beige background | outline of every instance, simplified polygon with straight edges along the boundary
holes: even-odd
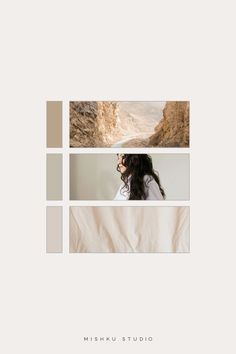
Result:
[[[47,154],[47,200],[61,200],[62,198],[62,154]]]
[[[63,217],[62,208],[63,207],[58,206],[56,207],[52,206],[48,206],[46,209],[47,216],[46,214],[47,221],[46,219],[47,224],[46,237],[46,252],[49,253],[59,253],[63,251],[63,238],[62,234],[63,224],[62,215]]]
[[[70,154],[70,200],[113,200],[119,187],[122,182],[120,178],[120,173],[116,172],[117,160],[117,154]],[[166,200],[189,200],[189,154],[150,154],[152,158],[154,168],[158,171],[161,181],[161,182],[166,194]]]
[[[1,86],[1,175],[0,270],[1,282],[0,321],[1,331],[0,352],[8,354],[56,354],[121,354],[164,354],[235,353],[235,271],[236,267],[235,182],[235,51],[235,1],[163,1],[92,0],[70,1],[2,1],[1,3]],[[62,254],[45,254],[46,210],[45,192],[46,188],[45,100],[65,100],[64,113],[68,114],[68,100],[190,100],[191,108],[191,231],[191,254],[68,254],[68,241]],[[119,336],[154,335],[153,343],[83,343],[82,336],[114,335]],[[63,182],[66,189],[63,210],[65,217],[64,231],[68,233],[69,181],[67,172]],[[65,124],[65,138],[68,143],[69,131]],[[65,166],[69,166],[69,159],[65,156]]]

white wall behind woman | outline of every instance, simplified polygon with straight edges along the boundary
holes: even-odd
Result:
[[[119,187],[122,182],[120,179],[120,174],[116,171],[117,161],[117,154],[70,154],[70,200],[113,200]],[[152,158],[154,168],[159,174],[161,182],[166,194],[166,200],[189,200],[189,154],[150,154]]]
[[[151,154],[153,162],[154,169],[158,172],[160,178],[161,184],[165,191],[166,195],[166,200],[189,200],[190,194],[190,173],[189,158],[189,154]]]
[[[75,200],[111,200],[113,199],[120,184],[120,174],[116,170],[117,162],[117,158],[116,154],[70,154],[70,199]]]

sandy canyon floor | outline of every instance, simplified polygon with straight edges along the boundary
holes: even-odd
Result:
[[[119,102],[119,124],[120,130],[118,136],[114,137],[114,141],[109,147],[144,147],[148,146],[148,138],[154,133],[154,129],[158,124],[163,115],[163,109],[165,105],[165,102]]]

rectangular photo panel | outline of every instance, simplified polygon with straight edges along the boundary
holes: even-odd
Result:
[[[47,148],[61,148],[62,146],[62,101],[48,101],[47,104]]]
[[[47,200],[62,200],[62,170],[62,154],[47,154],[47,193],[46,191]]]
[[[46,252],[49,253],[62,253],[63,251],[63,242],[62,221],[62,207],[54,206],[47,206],[46,211]]]
[[[177,200],[186,201],[190,199],[190,175],[190,171],[189,154],[182,153],[174,154],[165,153],[143,154],[110,154],[70,154],[70,200],[162,200],[173,201]]]
[[[183,206],[174,207],[132,206],[74,206],[70,208],[70,253],[189,253],[189,207]]]
[[[129,101],[125,102],[119,101],[70,101],[70,147],[74,148],[109,147],[118,148],[169,147],[189,147],[189,101]]]

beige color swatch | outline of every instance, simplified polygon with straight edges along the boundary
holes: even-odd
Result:
[[[47,147],[50,148],[61,148],[62,146],[62,101],[48,101],[47,104]]]
[[[62,154],[47,154],[47,200],[62,200]]]
[[[62,207],[54,206],[48,206],[46,210],[47,210],[46,215],[46,252],[49,253],[62,253],[63,249],[63,242],[62,240],[63,236],[62,229]]]
[[[79,206],[75,207],[70,207],[70,253],[104,253],[108,252],[117,253],[156,253],[189,253],[189,207],[182,207],[126,206],[113,207],[109,206],[102,207],[86,206]]]

